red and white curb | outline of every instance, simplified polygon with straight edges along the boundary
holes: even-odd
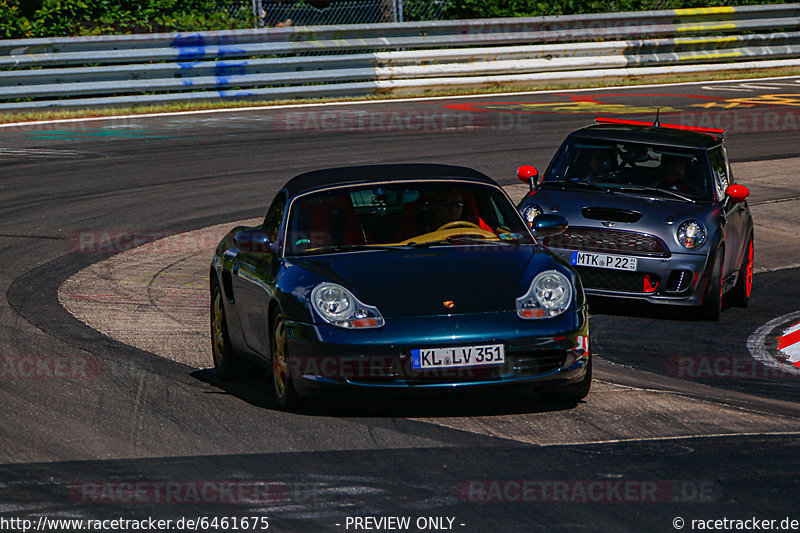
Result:
[[[778,339],[778,349],[786,358],[786,360],[796,366],[800,367],[800,321],[783,332],[783,334]]]
[[[800,375],[800,310],[773,319],[755,330],[748,339],[747,346],[752,357],[766,366],[777,369],[786,373]],[[774,331],[779,330],[783,325],[785,329],[777,336]],[[771,334],[775,338],[768,338]]]

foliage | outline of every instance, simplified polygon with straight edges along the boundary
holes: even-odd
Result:
[[[33,37],[34,33],[33,28],[29,20],[24,15],[18,0],[0,0],[0,38],[20,38]]]
[[[0,0],[0,39],[190,31],[254,28],[255,22],[249,0]],[[404,0],[405,20],[427,20],[434,12],[437,16],[450,19],[532,16],[652,10],[761,3],[778,3],[785,0]],[[334,4],[336,0],[282,0],[294,5],[324,8]]]
[[[42,0],[38,3],[28,1],[21,5],[19,0],[0,0],[0,38],[56,37],[61,36],[96,35],[230,29],[253,27],[253,14],[245,2],[233,11],[221,10],[217,0]]]
[[[452,0],[445,11],[447,18],[456,19],[559,15],[614,12],[662,10],[668,9],[775,3],[779,3],[784,0],[591,0],[553,0],[549,1],[539,0]]]

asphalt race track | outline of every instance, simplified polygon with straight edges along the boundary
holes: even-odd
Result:
[[[0,245],[2,252],[0,321],[0,532],[22,530],[11,519],[168,519],[229,518],[227,523],[177,524],[180,530],[256,530],[232,518],[265,517],[271,531],[658,531],[699,530],[692,520],[748,519],[800,521],[800,368],[780,360],[776,338],[800,319],[800,177],[800,77],[773,80],[244,111],[22,125],[0,128]],[[511,186],[517,166],[530,162],[542,170],[565,135],[600,114],[652,120],[659,107],[662,121],[724,128],[737,180],[749,186],[756,229],[756,278],[750,307],[726,309],[719,324],[691,320],[679,311],[598,301],[592,305],[592,342],[597,364],[593,392],[579,405],[542,404],[534,393],[478,394],[317,402],[298,414],[277,411],[265,382],[220,383],[212,369],[204,334],[209,234],[241,220],[262,217],[274,192],[292,175],[315,168],[365,163],[432,162],[470,165]],[[101,249],[92,245],[104,236],[135,234],[163,243],[190,234],[171,248],[126,241]],[[44,523],[43,531],[77,530]]]

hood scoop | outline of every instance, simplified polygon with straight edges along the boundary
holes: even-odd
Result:
[[[629,210],[601,207],[586,207],[582,209],[582,213],[585,218],[594,220],[618,222],[629,223],[636,223],[643,215],[639,212]]]

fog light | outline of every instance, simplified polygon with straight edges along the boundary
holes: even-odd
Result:
[[[659,276],[652,274],[645,274],[644,278],[643,289],[645,293],[651,293],[655,292],[658,286],[659,282]]]

